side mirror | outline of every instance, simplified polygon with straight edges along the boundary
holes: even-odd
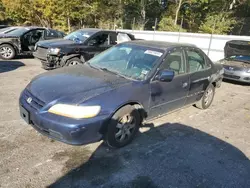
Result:
[[[171,82],[173,79],[175,75],[175,72],[174,71],[165,69],[166,70],[160,70],[156,76],[155,79],[160,81],[163,82]]]

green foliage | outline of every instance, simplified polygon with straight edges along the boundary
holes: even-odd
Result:
[[[157,19],[157,29],[164,31],[176,31],[199,32],[212,33],[214,28],[214,33],[226,34],[233,31],[233,27],[244,31],[249,29],[243,26],[241,22],[234,23],[236,15],[243,21],[245,25],[250,25],[248,20],[243,18],[250,17],[250,5],[249,0],[198,0],[168,0],[166,8],[162,7],[159,0],[76,0],[72,1],[66,0],[0,0],[0,22],[16,25],[22,25],[26,24],[33,25],[37,25],[59,29],[67,32],[84,27],[97,27],[109,29],[115,29],[119,28],[129,29],[152,30],[155,24],[156,17]]]
[[[162,31],[166,31],[177,32],[182,31],[180,32],[185,32],[186,30],[182,28],[180,27],[182,26],[176,25],[174,23],[174,19],[170,17],[163,17],[160,22],[158,26],[159,26],[159,30]]]
[[[201,25],[199,28],[200,31],[206,33],[224,34],[227,34],[233,27],[236,23],[236,22],[235,18],[231,16],[231,13],[227,13],[223,12],[215,15],[208,15],[205,19],[205,20]]]

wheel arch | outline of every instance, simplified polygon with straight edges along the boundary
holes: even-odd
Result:
[[[146,117],[147,117],[147,113],[144,107],[140,102],[136,101],[130,101],[125,103],[124,103],[118,106],[113,112],[105,123],[104,123],[99,132],[104,135],[105,134],[107,130],[108,124],[113,115],[120,109],[126,106],[133,106],[138,110],[141,120],[140,118],[141,124]]]
[[[80,59],[83,63],[85,62],[85,58],[80,54],[68,54],[70,55],[66,55],[62,57],[62,62],[61,66],[64,66],[67,62],[68,61],[71,59],[76,57]]]
[[[11,46],[12,48],[13,46],[13,50],[14,48],[16,55],[18,52],[18,47],[14,44],[10,42],[2,42],[0,45],[0,46],[6,44]]]

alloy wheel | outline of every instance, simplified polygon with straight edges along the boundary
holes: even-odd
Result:
[[[115,134],[115,139],[119,142],[124,142],[124,141],[129,139],[133,133],[135,129],[136,125],[135,118],[132,116],[128,114],[124,116],[123,116],[118,122],[116,126],[117,130]]]

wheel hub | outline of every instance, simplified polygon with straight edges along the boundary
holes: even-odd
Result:
[[[116,131],[115,137],[117,141],[121,142],[125,140],[129,139],[133,132],[135,127],[135,124],[133,116],[129,115],[126,115],[122,117],[118,123],[116,127],[117,129],[117,133]]]
[[[0,50],[1,56],[5,57],[3,58],[7,58],[11,57],[11,56],[13,52],[11,48],[7,47],[2,47]]]
[[[213,95],[213,91],[211,88],[206,91],[204,99],[205,105],[207,105],[212,101]]]

